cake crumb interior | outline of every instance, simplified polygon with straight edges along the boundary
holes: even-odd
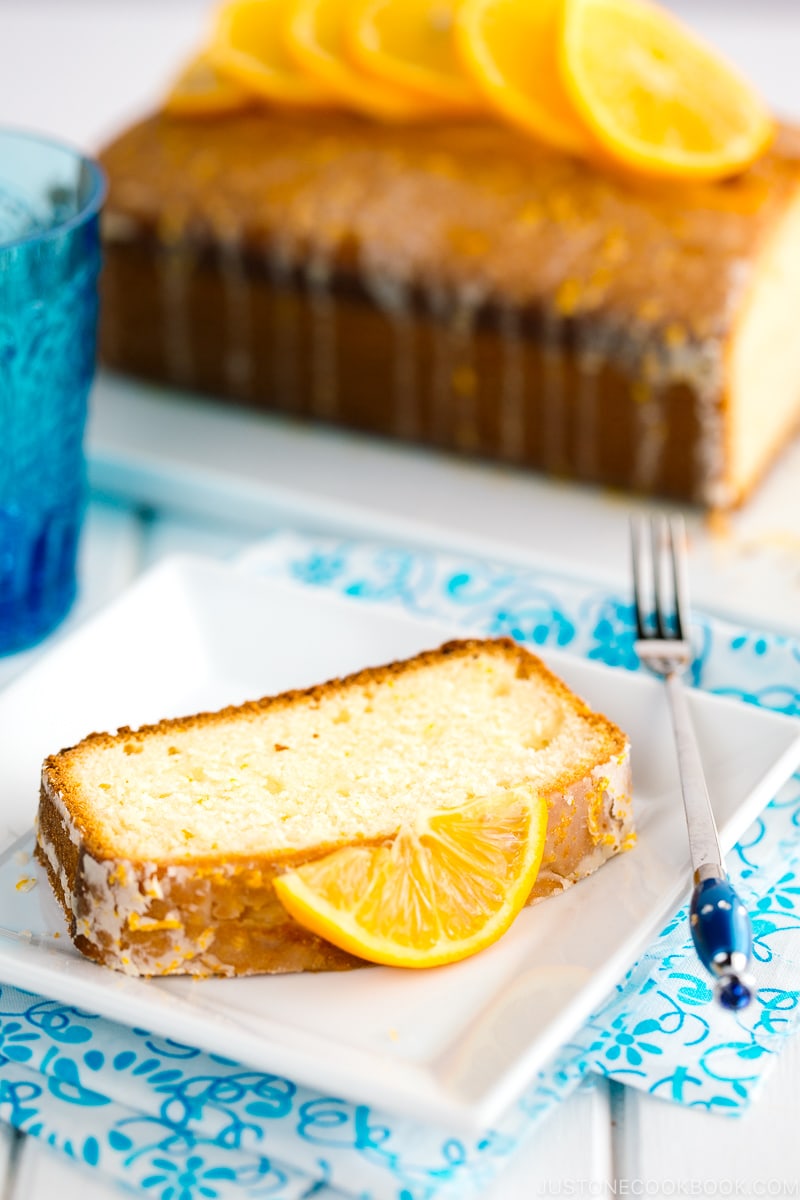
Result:
[[[122,858],[160,862],[187,861],[223,851],[230,856],[279,853],[342,842],[389,836],[420,811],[460,804],[470,797],[528,783],[532,788],[551,789],[567,762],[575,772],[596,761],[605,740],[604,733],[573,708],[567,696],[538,674],[519,671],[517,658],[494,655],[444,658],[432,666],[398,673],[379,682],[353,682],[300,703],[278,703],[240,715],[222,715],[212,723],[167,726],[162,730],[78,747],[70,759],[68,777],[80,796],[79,810],[113,833],[115,853]]]

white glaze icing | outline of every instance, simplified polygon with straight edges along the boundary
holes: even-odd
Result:
[[[599,427],[601,416],[598,405],[598,377],[608,352],[607,340],[598,333],[587,334],[583,331],[577,340],[576,363],[578,375],[578,391],[576,399],[574,462],[578,473],[591,479],[596,476],[598,467],[597,454]]]
[[[525,370],[520,315],[518,309],[512,305],[506,304],[501,307],[499,325],[502,348],[502,375],[500,389],[499,443],[502,457],[515,463],[523,459],[525,447]]]
[[[379,266],[373,268],[366,258],[360,263],[360,279],[367,293],[389,323],[392,336],[392,354],[391,369],[393,400],[393,425],[395,434],[402,438],[414,438],[419,433],[418,387],[415,328],[409,287],[405,281],[393,277]]]
[[[452,292],[441,286],[429,286],[426,292],[426,306],[432,317],[433,363],[431,385],[431,429],[435,439],[444,443],[451,441],[460,449],[473,450],[478,447],[477,400],[477,378],[474,362],[474,331],[479,311],[485,297],[484,287],[476,282],[466,282]]]
[[[331,286],[333,271],[332,255],[326,250],[318,247],[309,257],[305,269],[305,275],[311,309],[311,400],[312,414],[328,420],[336,416],[338,404],[338,376],[336,356],[336,324],[337,318],[336,303]]]
[[[271,337],[272,384],[276,406],[289,411],[296,411],[299,407],[299,335],[296,306],[291,291],[294,255],[291,243],[287,238],[281,238],[270,245],[267,254],[267,275],[273,290],[273,324],[269,333]]]
[[[190,263],[188,248],[180,242],[166,242],[159,257],[159,265],[161,296],[161,310],[160,321],[162,330],[164,358],[170,381],[180,386],[188,386],[193,378],[193,356],[189,320]]]
[[[566,324],[554,307],[548,306],[544,313],[542,327],[542,375],[540,392],[541,406],[542,456],[545,467],[554,471],[562,471],[565,465],[566,441],[566,398],[564,380],[565,358],[564,332]]]
[[[225,347],[224,364],[227,383],[234,393],[241,396],[251,394],[253,381],[252,326],[249,282],[245,268],[241,233],[233,230],[224,235],[219,241],[219,254],[220,276],[225,298]]]

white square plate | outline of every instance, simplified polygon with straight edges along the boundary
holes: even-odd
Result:
[[[448,627],[319,590],[258,578],[232,567],[180,557],[155,568],[104,613],[64,642],[0,696],[0,781],[4,822],[23,836],[0,857],[0,979],[282,1075],[321,1090],[423,1118],[480,1126],[489,1124],[603,998],[688,889],[690,874],[685,827],[664,695],[658,682],[549,651],[543,657],[573,688],[627,731],[632,742],[638,845],[568,892],[522,913],[502,941],[465,962],[424,972],[380,968],[344,973],[208,980],[127,978],[83,959],[71,946],[60,911],[39,868],[21,860],[31,848],[41,760],[92,730],[139,724],[312,683],[434,646],[454,634]],[[800,727],[795,721],[697,692],[690,700],[723,843],[729,848],[800,760]],[[16,886],[24,875],[38,875],[38,885],[28,892]]]

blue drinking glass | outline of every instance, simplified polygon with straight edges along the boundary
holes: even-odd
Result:
[[[66,614],[76,594],[76,555],[86,496],[86,477],[83,444],[88,395],[94,371],[100,258],[99,214],[106,188],[100,167],[69,148],[21,132],[0,130],[0,655],[31,646],[48,634]]]

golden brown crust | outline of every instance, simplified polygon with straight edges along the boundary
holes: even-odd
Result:
[[[361,963],[298,926],[278,903],[272,881],[278,873],[338,847],[319,844],[302,851],[184,857],[177,851],[165,862],[129,860],[115,848],[113,831],[99,826],[72,783],[71,766],[82,755],[111,744],[135,745],[155,735],[213,726],[222,722],[256,720],[267,711],[299,704],[311,708],[330,695],[342,699],[348,688],[378,687],[402,673],[421,671],[447,658],[499,656],[512,661],[519,677],[538,676],[547,688],[602,735],[602,746],[590,767],[569,765],[551,781],[548,797],[550,820],[541,873],[529,899],[537,900],[569,884],[624,847],[630,832],[630,778],[627,739],[615,725],[589,708],[533,654],[509,638],[458,640],[408,659],[362,670],[344,678],[219,710],[165,720],[133,730],[123,726],[117,733],[92,733],[80,743],[46,759],[42,774],[37,852],[66,915],[75,945],[97,961],[138,973],[244,974],[281,971],[346,969]]]
[[[555,152],[498,123],[452,120],[408,128],[368,122],[345,113],[296,114],[264,110],[202,123],[157,115],[127,131],[102,156],[112,184],[107,211],[102,354],[113,367],[208,394],[581,479],[719,505],[737,502],[756,482],[752,471],[742,480],[731,467],[729,347],[766,243],[799,193],[800,133],[783,125],[772,147],[746,173],[720,183],[672,183],[620,176]],[[761,472],[777,447],[764,448]]]
[[[622,320],[654,327],[679,320],[684,336],[699,339],[723,333],[731,316],[731,300],[743,270],[797,190],[800,179],[800,132],[783,125],[772,147],[747,171],[722,183],[672,182],[616,175],[555,151],[497,122],[447,121],[412,127],[368,122],[346,113],[315,113],[312,120],[286,111],[240,113],[211,124],[157,115],[129,129],[101,157],[110,178],[109,213],[133,221],[167,241],[189,234],[198,247],[233,237],[262,256],[273,238],[331,255],[337,276],[357,289],[363,249],[371,249],[388,272],[447,286],[470,284],[488,296],[524,308],[560,303],[565,314],[606,309]]]

